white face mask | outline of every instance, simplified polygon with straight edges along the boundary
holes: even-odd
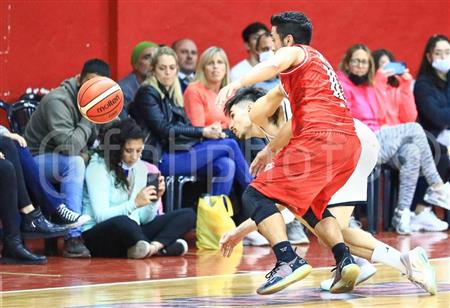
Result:
[[[122,160],[121,165],[122,169],[124,170],[126,175],[128,175],[129,170],[131,170],[135,164],[129,165],[123,161]]]
[[[444,74],[447,74],[450,69],[450,58],[448,59],[437,59],[433,60],[432,65],[433,68]]]
[[[265,51],[267,52],[263,52],[259,54],[259,60],[260,62],[264,62],[271,59],[274,55],[274,52],[272,51]]]

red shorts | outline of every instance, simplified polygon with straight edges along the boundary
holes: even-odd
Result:
[[[361,152],[361,145],[358,136],[337,132],[306,132],[292,138],[289,143],[257,177],[250,185],[269,198],[289,208],[295,214],[302,217],[310,207],[318,219],[322,218],[323,212],[334,193],[344,185],[355,169]]]

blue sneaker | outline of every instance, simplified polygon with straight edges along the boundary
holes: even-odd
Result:
[[[357,280],[360,274],[360,269],[351,255],[348,252],[342,259],[334,270],[337,270],[332,284],[330,290],[331,293],[346,293],[352,291],[354,288]]]
[[[312,267],[301,257],[297,256],[295,259],[287,263],[285,262],[277,262],[273,270],[266,275],[267,280],[261,287],[257,289],[257,293],[261,295],[265,295],[274,293],[279,291],[285,288],[291,284],[295,282],[299,281],[303,279],[312,271]]]

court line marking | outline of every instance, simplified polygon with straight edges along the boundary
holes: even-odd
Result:
[[[57,277],[55,278],[63,277],[63,275],[59,274],[42,274],[32,273],[14,272],[0,272],[0,275],[11,275],[26,276],[30,276],[47,277]]]
[[[185,280],[203,279],[212,278],[223,278],[231,276],[250,276],[256,274],[263,274],[268,271],[251,271],[253,272],[239,273],[230,274],[222,275],[200,276],[191,277],[169,278],[165,279],[145,280],[136,281],[120,282],[107,283],[93,284],[80,285],[76,286],[54,287],[49,288],[29,289],[22,290],[4,291],[0,291],[0,295],[4,295],[22,293],[30,293],[52,291],[57,291],[75,289],[79,288],[81,289],[93,287],[93,288],[113,286],[128,285],[145,284],[167,282]],[[431,261],[448,260],[450,257],[443,257],[441,258],[428,259]],[[312,270],[324,270],[329,269],[335,267],[317,267]],[[376,266],[384,266],[381,264],[377,263]]]

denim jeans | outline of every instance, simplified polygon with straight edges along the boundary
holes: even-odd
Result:
[[[163,175],[195,175],[206,176],[207,179],[212,181],[212,194],[217,195],[222,194],[229,195],[235,179],[244,191],[252,180],[249,170],[249,167],[236,141],[232,139],[220,139],[218,140],[207,140],[197,144],[187,151],[178,151],[170,153],[163,153],[159,168]]]
[[[64,203],[71,210],[77,213],[81,213],[82,207],[83,186],[85,170],[85,164],[83,158],[80,156],[70,156],[54,153],[46,153],[34,157],[39,169],[39,173],[41,178],[41,183],[43,183],[47,180],[53,183],[60,183],[60,189]],[[81,236],[81,229],[72,229],[69,233],[69,237]]]

